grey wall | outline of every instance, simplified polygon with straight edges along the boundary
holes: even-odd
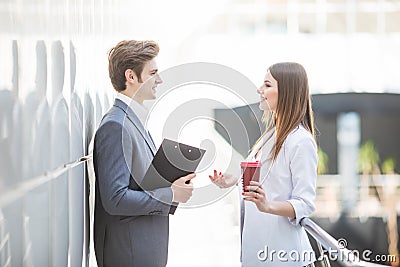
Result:
[[[108,79],[106,62],[108,49],[115,40],[106,36],[112,32],[112,19],[114,15],[110,8],[111,2],[107,0],[95,1],[24,1],[9,0],[0,2],[0,48],[2,59],[0,73],[0,266],[88,266],[88,257],[90,237],[89,181],[88,162],[76,163],[81,158],[90,154],[90,143],[102,115],[109,107],[113,91]]]
[[[86,94],[86,113],[83,112],[82,102],[73,85],[68,95],[65,91],[64,81],[72,78],[65,75],[65,50],[69,51],[73,44],[68,42],[66,47],[58,40],[46,43],[39,40],[36,46],[37,53],[36,86],[26,96],[20,97],[18,83],[13,83],[11,88],[3,88],[0,92],[0,151],[0,266],[68,266],[80,266],[86,264],[89,241],[85,228],[90,218],[85,206],[88,202],[88,177],[85,171],[85,162],[72,167],[67,166],[87,154],[96,124],[94,120],[94,107],[89,104],[96,102],[96,110],[103,110],[101,101],[93,101],[93,96]],[[19,70],[24,68],[19,61],[19,41],[12,41],[14,70],[13,75],[19,77]],[[52,102],[47,101],[50,88],[52,92]],[[50,65],[49,72],[45,66]],[[48,77],[50,82],[46,83]]]

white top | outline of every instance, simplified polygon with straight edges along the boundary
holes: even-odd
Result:
[[[133,99],[121,93],[117,93],[117,94],[116,98],[122,101],[130,107],[134,112],[137,116],[144,127],[147,131],[146,122],[147,118],[149,113],[145,106],[142,105]]]
[[[311,135],[301,124],[287,137],[275,161],[270,169],[271,163],[268,159],[274,140],[274,136],[270,139],[263,149],[260,160],[262,164],[260,172],[260,181],[264,181],[263,188],[266,193],[268,200],[279,201],[287,201],[291,203],[295,211],[296,219],[260,212],[254,203],[242,201],[242,266],[291,266],[295,267],[304,266],[316,260],[305,230],[298,224],[302,218],[310,216],[315,209],[315,204],[317,168],[317,148],[314,140]],[[252,161],[257,150],[264,142],[260,142],[250,154],[247,160]],[[240,192],[243,187],[239,186]]]

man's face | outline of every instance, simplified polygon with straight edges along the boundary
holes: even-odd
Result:
[[[139,83],[139,88],[134,96],[135,99],[139,100],[139,102],[143,102],[145,100],[151,100],[156,98],[156,88],[159,84],[163,82],[158,73],[158,68],[155,59],[146,62],[142,71],[141,76],[141,80]]]

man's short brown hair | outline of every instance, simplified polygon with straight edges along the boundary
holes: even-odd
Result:
[[[115,47],[111,49],[108,56],[109,64],[109,75],[114,89],[118,91],[122,91],[126,89],[126,82],[125,71],[128,69],[132,69],[135,73],[138,78],[139,82],[141,82],[141,74],[144,66],[147,61],[151,60],[158,55],[159,47],[157,43],[149,40],[143,41],[125,40],[118,43]]]

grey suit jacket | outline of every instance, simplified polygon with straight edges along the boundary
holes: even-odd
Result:
[[[156,148],[151,138],[133,111],[122,101],[116,99],[114,105],[103,118],[94,138],[94,166],[96,178],[95,214],[94,223],[94,244],[97,262],[99,267],[116,266],[136,266],[140,267],[165,266],[167,262],[169,225],[169,214],[174,213],[176,207],[171,204],[173,196],[171,188],[162,188],[147,192],[142,191],[138,185],[143,178],[156,152]]]

